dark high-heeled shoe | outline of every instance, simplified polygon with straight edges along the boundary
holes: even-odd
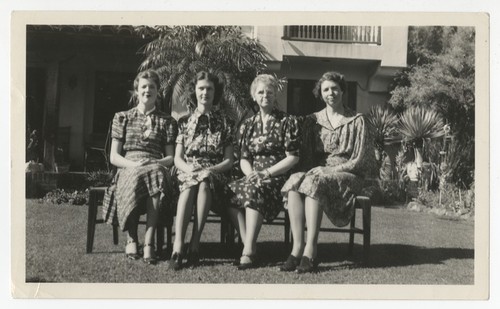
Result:
[[[285,262],[280,268],[280,271],[287,272],[295,271],[297,267],[300,263],[301,259],[292,255],[289,255],[289,256]]]
[[[187,255],[187,259],[186,264],[187,267],[194,268],[198,266],[200,261],[200,258],[199,251],[189,251]]]
[[[308,273],[315,272],[317,271],[317,267],[319,263],[314,259],[312,259],[306,256],[303,256],[301,259],[300,264],[297,266],[296,271],[298,273]]]
[[[143,260],[146,264],[151,265],[156,265],[157,261],[157,259],[155,253],[155,249],[154,245],[150,244],[144,244],[144,248],[145,250],[147,246],[148,247],[151,249],[151,253],[149,257],[143,257]]]
[[[180,253],[176,252],[174,252],[171,257],[168,263],[168,269],[170,269],[176,271],[181,269],[182,267],[182,256]]]

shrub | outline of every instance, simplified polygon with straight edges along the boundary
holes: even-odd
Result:
[[[404,190],[401,186],[398,181],[387,181],[377,180],[377,182],[365,187],[362,192],[362,195],[368,196],[372,201],[372,203],[380,205],[392,205],[401,204],[405,202],[406,198],[406,194]]]
[[[474,214],[475,204],[474,185],[473,183],[470,190],[463,190],[451,183],[445,183],[441,185],[440,191],[435,191],[419,190],[419,194],[416,201],[426,206],[427,207],[437,209],[442,209],[449,213],[456,214],[454,215]]]
[[[100,171],[96,171],[88,173],[87,178],[87,182],[89,186],[94,187],[109,186],[111,183],[114,173],[113,171],[99,170]]]
[[[65,204],[76,205],[83,205],[87,203],[88,199],[88,194],[89,196],[88,190],[80,191],[76,190],[72,192],[61,189],[55,189],[55,190],[48,192],[44,197],[39,200],[40,203]]]

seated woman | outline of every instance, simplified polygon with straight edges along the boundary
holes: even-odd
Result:
[[[111,138],[110,162],[118,168],[112,185],[105,195],[104,212],[105,218],[109,224],[114,220],[113,214],[116,208],[118,222],[123,231],[127,231],[127,244],[125,249],[126,255],[129,259],[139,259],[138,250],[138,224],[140,215],[147,213],[143,260],[150,265],[156,263],[155,249],[153,243],[161,203],[160,198],[161,192],[167,200],[173,196],[173,183],[168,168],[173,165],[174,153],[174,145],[177,134],[177,123],[172,117],[158,110],[156,106],[160,84],[160,79],[157,73],[151,69],[138,74],[134,81],[134,89],[133,100],[137,105],[129,110],[116,113],[113,119]]]
[[[179,120],[180,131],[176,141],[175,164],[178,169],[178,179],[180,183],[180,194],[178,202],[175,229],[175,238],[172,256],[169,262],[169,269],[179,270],[182,266],[184,239],[193,209],[193,204],[197,205],[193,227],[193,232],[188,250],[187,265],[193,267],[199,263],[199,242],[209,210],[218,212],[221,203],[218,201],[229,179],[224,173],[230,170],[233,164],[233,136],[232,132],[233,122],[224,115],[221,110],[215,108],[223,93],[223,86],[216,75],[202,71],[197,74],[189,85],[191,102],[195,102],[196,108],[190,116],[185,116]]]
[[[234,195],[232,206],[229,210],[229,214],[233,223],[237,228],[244,245],[238,268],[243,270],[256,266],[255,258],[257,238],[264,219],[272,221],[284,207],[280,191],[287,178],[287,173],[299,160],[298,154],[299,144],[297,139],[299,133],[296,119],[276,109],[275,104],[278,83],[272,75],[259,75],[254,80],[251,86],[251,95],[259,106],[260,112],[245,121],[241,127],[241,147],[240,166],[245,177],[228,184]]]
[[[363,184],[363,176],[375,165],[373,144],[363,116],[345,107],[342,102],[342,96],[346,89],[346,83],[343,75],[336,72],[326,72],[316,84],[313,93],[326,104],[326,108],[306,117],[302,126],[303,134],[301,153],[301,167],[305,172],[293,173],[282,189],[282,193],[287,199],[287,206],[293,238],[293,246],[291,254],[281,268],[282,271],[313,272],[317,266],[316,262],[318,237],[323,211],[335,226],[346,226],[354,213],[355,199]],[[304,245],[304,221],[307,225],[307,238]]]

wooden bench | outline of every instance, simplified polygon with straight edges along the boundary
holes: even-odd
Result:
[[[356,213],[352,218],[347,228],[320,228],[320,232],[330,232],[349,233],[348,255],[351,256],[353,252],[355,234],[361,234],[363,237],[363,263],[369,266],[371,231],[371,200],[367,197],[359,196],[356,198],[355,211],[359,209],[362,213],[362,223],[361,227],[356,227]],[[90,254],[93,250],[96,224],[104,223],[103,219],[97,217],[98,207],[102,202],[106,187],[91,187],[90,192],[88,214],[87,241],[86,252]],[[164,224],[160,224],[157,228],[156,240],[157,256],[164,256],[170,254],[172,247],[172,234],[173,216]],[[221,226],[220,233],[220,242],[231,245],[235,243],[235,229],[226,217],[222,216],[218,221],[208,218],[207,222],[220,222]],[[287,246],[291,245],[292,237],[288,212],[284,211],[284,217],[279,217],[273,222],[263,224],[270,225],[284,225],[284,241]],[[118,245],[119,239],[118,225],[112,225],[113,244]],[[165,239],[165,230],[167,235]]]
[[[95,235],[95,230],[96,224],[104,223],[103,218],[97,218],[98,208],[102,203],[105,192],[108,187],[90,187],[89,192],[88,221],[87,232],[87,239],[86,252],[92,254]],[[164,256],[168,256],[172,250],[172,238],[173,234],[172,230],[174,213],[170,216],[168,216],[167,222],[159,223],[157,227],[156,240],[157,255],[161,257]],[[210,214],[207,219],[207,223],[221,223],[220,236],[221,243],[230,243],[229,238],[231,234],[229,230],[231,226],[226,217]],[[119,234],[118,225],[112,224],[113,243],[118,246],[119,238]],[[145,224],[144,220],[139,223]]]
[[[350,222],[348,227],[338,228],[320,228],[320,232],[328,232],[347,233],[349,234],[348,255],[352,257],[353,251],[355,234],[361,234],[363,237],[363,265],[369,265],[370,253],[371,227],[371,202],[370,198],[363,196],[357,196],[355,204],[355,213]],[[287,246],[291,246],[291,244],[293,237],[291,233],[289,216],[286,210],[284,212],[284,217],[280,216],[272,222],[268,223],[264,221],[262,225],[273,225],[284,226],[284,241]],[[231,244],[235,242],[235,230],[231,223],[226,241],[227,241]],[[360,210],[362,214],[362,224],[360,228],[356,226],[356,210]],[[237,240],[241,243],[241,238]]]

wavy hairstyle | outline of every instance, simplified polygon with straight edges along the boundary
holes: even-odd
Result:
[[[277,95],[278,89],[278,83],[277,79],[273,76],[268,74],[258,74],[254,79],[250,87],[250,94],[254,100],[254,94],[256,90],[258,83],[262,83],[266,85],[270,86],[274,89],[275,93],[275,95]]]
[[[331,81],[336,82],[339,86],[343,94],[346,90],[346,83],[344,75],[334,71],[330,71],[323,74],[321,78],[317,81],[313,90],[314,91],[312,91],[314,95],[318,100],[323,101],[321,94],[321,86],[324,81]]]
[[[209,72],[203,71],[199,71],[195,76],[188,85],[187,89],[188,93],[189,103],[193,109],[197,107],[196,89],[196,85],[198,81],[202,80],[206,80],[212,82],[214,86],[214,94],[213,105],[216,106],[221,99],[223,95],[224,85],[221,81],[216,75]]]
[[[158,101],[161,101],[160,86],[160,78],[158,74],[155,70],[151,69],[150,69],[143,71],[139,72],[135,78],[133,83],[133,87],[134,91],[133,90],[132,95],[129,102],[129,105],[133,106],[137,106],[138,102],[137,94],[139,82],[140,79],[147,79],[152,81],[156,84],[158,93],[157,103],[158,105]]]

